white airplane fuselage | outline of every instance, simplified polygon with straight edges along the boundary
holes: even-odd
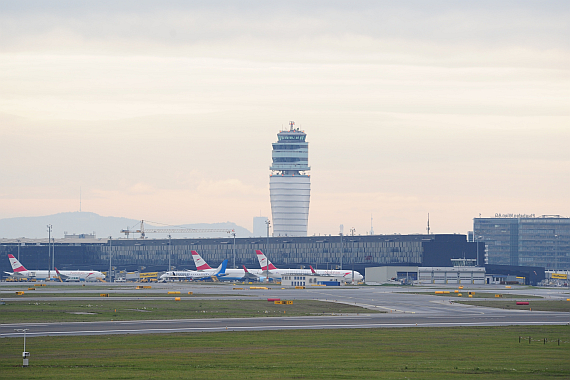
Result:
[[[246,273],[244,269],[226,269],[226,275],[219,280],[226,281],[240,281],[246,277]],[[261,279],[265,279],[265,272],[263,272],[259,269],[248,269],[249,273],[257,277],[261,277]],[[216,270],[210,269],[201,271],[202,272],[211,272]]]
[[[58,272],[64,276],[68,278],[68,280],[61,279],[67,281],[96,281],[105,279],[105,275],[98,271],[84,271],[66,270],[62,270]],[[52,280],[59,280],[59,276],[57,274],[55,270],[47,271],[49,270],[27,270],[23,271],[15,272],[11,275],[14,277],[20,277],[41,280],[51,279]]]
[[[174,279],[182,280],[203,280],[212,277],[213,273],[202,272],[192,271],[168,271],[159,277],[162,279],[176,280]]]
[[[227,260],[223,260],[225,261],[216,269],[212,269],[211,271],[168,271],[159,277],[162,280],[192,280],[210,280],[216,281],[222,279],[226,274]]]
[[[210,270],[196,271],[169,271],[160,276],[161,279],[180,280],[201,280],[209,278],[216,274],[216,269],[208,269]],[[219,281],[238,281],[242,279],[246,276],[244,269],[226,269],[225,275],[219,277]],[[247,270],[254,275],[263,277],[265,273],[261,273],[261,270]]]
[[[359,282],[363,280],[363,276],[359,272],[355,271],[353,277],[353,271],[349,270],[317,270],[313,273],[310,269],[300,269],[291,268],[287,269],[270,269],[269,274],[270,278],[280,279],[284,276],[308,276],[315,275],[335,277],[337,278],[341,277],[347,282],[353,282],[351,281]],[[268,272],[263,271],[264,274]]]
[[[301,269],[296,269],[292,268],[286,269],[282,269],[276,268],[260,250],[256,250],[256,254],[261,268],[264,273],[267,273],[267,268],[271,278],[280,279],[284,276],[306,275],[315,275],[337,277],[337,278],[342,277],[347,282],[359,282],[363,280],[363,276],[357,271],[345,270],[323,270]]]

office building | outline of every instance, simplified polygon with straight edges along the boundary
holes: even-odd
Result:
[[[538,217],[531,215],[512,215],[496,214],[495,218],[475,218],[473,238],[475,242],[484,242],[486,251],[486,263],[498,265],[525,266],[543,267],[552,270],[570,270],[570,219],[556,215],[545,215]]]

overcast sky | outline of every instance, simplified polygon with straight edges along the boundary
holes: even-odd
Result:
[[[0,1],[0,218],[43,215],[78,210],[81,187],[83,211],[171,224],[232,221],[251,230],[253,216],[270,216],[269,187],[271,144],[291,119],[307,133],[312,184],[308,234],[338,234],[340,224],[361,234],[369,231],[372,214],[375,233],[424,233],[428,212],[433,233],[467,233],[474,217],[510,213],[570,215],[570,1],[297,1],[279,2],[255,1]]]

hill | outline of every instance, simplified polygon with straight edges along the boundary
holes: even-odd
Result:
[[[112,236],[113,238],[124,237],[119,231],[127,228],[132,230],[140,228],[140,221],[121,217],[106,217],[90,212],[67,212],[50,215],[34,217],[21,217],[0,219],[0,238],[48,238],[47,224],[53,225],[52,235],[56,238],[63,238],[65,234],[94,234],[98,237],[105,237]],[[198,229],[222,229],[235,230],[237,237],[248,237],[253,235],[250,231],[231,222],[223,223],[207,223],[176,225],[171,227]],[[218,232],[216,233],[180,233],[172,234],[173,238],[222,237],[227,237],[228,233]],[[148,238],[166,238],[168,234],[156,233],[147,235]],[[167,228],[167,226],[154,225],[145,222],[145,228]]]

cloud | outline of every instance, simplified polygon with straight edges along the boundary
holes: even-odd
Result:
[[[239,196],[250,196],[259,197],[267,195],[267,191],[254,187],[250,185],[246,185],[241,181],[237,179],[227,179],[219,181],[207,180],[203,180],[197,185],[197,190],[201,195],[211,197],[213,196],[218,197],[226,197],[231,195],[232,197]]]
[[[341,53],[389,58],[393,54],[430,57],[435,61],[445,50],[445,57],[454,56],[453,50],[497,50],[526,47],[534,51],[567,50],[570,27],[567,22],[570,11],[563,1],[536,2],[510,1],[499,2],[405,1],[371,2],[367,1],[341,2],[304,2],[268,3],[260,1],[238,2],[189,2],[171,1],[159,2],[123,1],[118,5],[112,2],[71,2],[48,1],[4,3],[0,18],[0,46],[5,51],[20,51],[97,52],[101,54],[170,55],[196,56],[201,54],[231,56],[243,59],[253,56],[283,62],[309,58],[313,52],[341,59]]]

